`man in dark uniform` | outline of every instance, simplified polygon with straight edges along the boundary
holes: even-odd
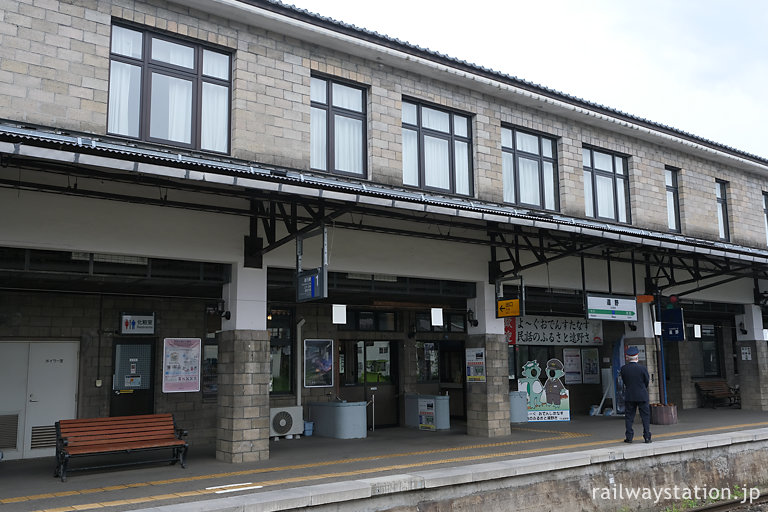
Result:
[[[638,363],[639,353],[638,349],[632,345],[626,352],[627,363],[621,368],[620,372],[625,388],[624,394],[625,402],[625,443],[632,443],[634,433],[633,427],[636,411],[638,408],[643,425],[643,436],[646,443],[651,443],[649,396],[648,392],[649,374],[646,368]]]

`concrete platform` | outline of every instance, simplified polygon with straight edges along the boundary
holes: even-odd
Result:
[[[569,474],[588,473],[593,466],[621,461],[624,465],[650,457],[674,456],[680,452],[768,442],[768,413],[729,409],[698,409],[680,411],[677,425],[652,425],[654,444],[623,444],[624,417],[575,416],[570,422],[513,424],[511,436],[491,439],[467,436],[460,424],[450,430],[431,432],[408,428],[377,429],[363,439],[331,439],[316,436],[270,442],[270,461],[237,465],[216,461],[213,451],[190,447],[187,469],[165,465],[138,466],[127,469],[73,472],[65,483],[53,477],[54,458],[0,462],[0,506],[4,512],[43,510],[62,511],[96,509],[119,511],[147,509],[172,511],[235,510],[282,510],[331,504],[338,510],[362,510],[361,501],[411,492],[427,493],[431,489],[457,489],[462,485],[502,487],[504,479],[539,481],[559,471]],[[540,505],[536,510],[548,510]]]

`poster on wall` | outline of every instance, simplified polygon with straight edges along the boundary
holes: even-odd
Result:
[[[565,376],[565,384],[582,384],[582,373],[581,350],[577,348],[563,348],[563,357]]]
[[[584,348],[581,355],[582,373],[582,382],[585,384],[600,384],[599,352],[597,348]]]
[[[539,362],[535,360],[526,362],[522,369],[522,378],[518,379],[518,390],[526,393],[528,400],[528,421],[570,421],[570,413],[569,392],[563,383],[561,379],[565,374],[563,362],[553,358],[546,362],[544,372],[546,379],[542,384],[540,377],[542,372]]]
[[[333,387],[333,375],[333,340],[327,339],[304,339],[304,387],[308,388],[313,387]]]
[[[528,315],[523,317],[511,318],[505,318],[505,334],[509,344],[526,345],[563,345],[578,346],[589,345],[598,346],[603,344],[603,337],[602,322],[598,321],[572,317],[549,317]]]
[[[200,338],[165,338],[163,344],[163,370],[162,393],[188,392],[200,392],[201,352],[202,344]]]
[[[466,378],[467,382],[486,382],[485,359],[485,348],[466,348]]]

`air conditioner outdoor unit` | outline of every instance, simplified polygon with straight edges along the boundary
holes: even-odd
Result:
[[[292,406],[290,407],[284,407],[272,408],[270,411],[270,437],[284,436],[289,435],[300,434],[304,432],[303,411],[301,406]]]

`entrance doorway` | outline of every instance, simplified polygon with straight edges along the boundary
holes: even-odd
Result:
[[[398,404],[397,354],[397,343],[389,341],[341,341],[339,371],[340,377],[339,398],[349,401],[364,401],[369,403],[367,410],[367,428],[398,425]]]
[[[56,441],[55,422],[61,419],[71,419],[76,417],[76,406],[79,342],[73,341],[54,342],[0,342],[0,360],[3,364],[0,373],[0,447],[6,459],[24,459],[54,455]]]
[[[152,337],[120,337],[115,340],[113,356],[113,374],[112,391],[110,403],[110,416],[123,416],[147,414],[154,414],[154,358],[156,339]]]

